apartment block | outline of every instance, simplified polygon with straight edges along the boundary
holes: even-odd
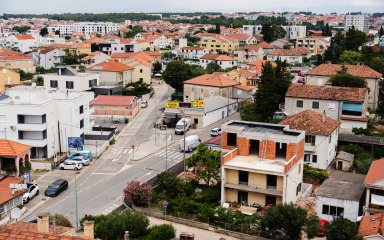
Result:
[[[257,204],[260,206],[288,202],[295,202],[300,195],[303,172],[303,159],[304,153],[305,131],[289,129],[289,126],[256,122],[238,121],[231,121],[222,125],[222,141],[221,145],[222,149],[229,151],[222,158],[222,171],[221,204],[236,202],[246,206]]]
[[[368,33],[369,29],[369,17],[366,15],[346,15],[345,18],[345,30],[347,30],[353,26],[354,26],[356,30],[358,30]]]

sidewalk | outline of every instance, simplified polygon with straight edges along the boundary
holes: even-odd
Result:
[[[148,217],[150,221],[150,226],[162,224],[172,224],[176,230],[176,237],[178,237],[181,232],[185,232],[194,233],[195,235],[195,240],[202,240],[206,239],[213,240],[219,240],[222,238],[228,240],[238,240],[238,238],[231,237],[226,235],[220,234],[213,232],[197,228],[191,227],[184,225],[167,221],[164,220],[151,217]]]
[[[166,146],[165,136],[160,136],[158,140],[158,144],[156,146],[155,143],[155,139],[152,139],[143,143],[139,144],[132,158],[130,159],[133,161],[137,161],[149,156],[165,148]],[[176,142],[171,140],[170,141],[171,137],[172,136],[168,136],[168,148],[169,148]]]

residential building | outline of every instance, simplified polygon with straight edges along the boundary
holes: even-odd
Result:
[[[183,58],[199,59],[206,54],[210,53],[209,52],[209,49],[200,47],[183,47],[179,52],[179,56]]]
[[[141,52],[131,53],[115,53],[111,55],[112,59],[119,62],[122,62],[130,58],[139,58],[144,60],[150,63],[153,63],[154,61],[154,57],[151,56],[146,53],[144,52],[146,51],[139,51]]]
[[[3,178],[3,176],[0,180],[0,197],[1,195],[0,204],[0,214],[5,220],[5,216],[9,215],[12,209],[15,208],[20,205],[23,204],[22,197],[26,190],[15,190],[11,188],[10,189],[10,184],[19,184],[24,183],[24,178],[16,177],[7,177]],[[1,227],[0,228],[0,239],[2,235]],[[10,239],[8,238],[2,238],[5,239]]]
[[[295,40],[298,38],[305,38],[306,36],[306,26],[282,26],[282,27],[286,32],[285,40],[289,41],[291,40]]]
[[[371,215],[380,213],[384,213],[384,180],[383,182],[384,176],[384,158],[377,160],[373,161],[368,172],[364,181],[364,185],[366,192],[365,200],[364,215]]]
[[[0,120],[0,138],[14,141],[22,144],[32,146],[30,159],[43,159],[51,157],[56,152],[64,152],[68,151],[67,141],[68,137],[80,137],[89,132],[94,124],[90,119],[93,109],[89,108],[89,103],[93,98],[93,92],[78,92],[62,90],[53,91],[49,90],[44,87],[28,86],[17,86],[8,89],[7,94],[0,102]]]
[[[305,131],[304,159],[304,163],[309,163],[311,167],[318,169],[326,170],[336,156],[336,152],[338,140],[339,127],[341,122],[328,117],[324,113],[322,114],[310,110],[306,110],[304,111],[288,117],[279,123],[282,125],[288,125],[290,129],[302,130]]]
[[[103,95],[99,95],[93,101],[92,99],[91,105],[94,107],[94,111],[93,115],[107,115],[105,116],[114,115],[124,116],[126,117],[131,116],[133,119],[141,109],[141,104],[138,98],[134,96],[117,96]]]
[[[99,84],[102,85],[117,86],[121,86],[125,87],[127,84],[132,82],[133,78],[133,72],[134,68],[119,62],[117,62],[114,60],[106,60],[106,61],[95,65],[86,69],[86,73],[95,73],[99,74]]]
[[[44,79],[44,87],[49,90],[54,91],[58,90],[63,91],[74,91],[78,92],[85,91],[90,91],[94,87],[99,86],[99,74],[95,73],[80,73],[75,70],[69,66],[58,66],[55,73],[50,73],[42,75]]]
[[[238,68],[233,70],[226,73],[223,73],[223,76],[240,83],[242,86],[246,86],[252,89],[254,89],[253,93],[257,92],[256,91],[256,87],[258,86],[259,82],[259,77],[256,72],[247,68]]]
[[[274,46],[265,42],[260,42],[259,44],[255,45],[249,45],[240,47],[234,52],[234,56],[239,62],[243,63],[247,63],[258,60],[263,60],[264,56],[265,56],[269,53],[278,49]]]
[[[15,85],[20,84],[20,74],[16,72],[6,68],[2,67],[0,67],[0,93],[6,91],[6,87],[12,86]]]
[[[160,62],[161,64],[161,53],[158,51],[142,51],[142,53],[144,53],[151,57],[152,57],[154,62]]]
[[[31,146],[26,145],[16,142],[4,139],[0,139],[0,174],[5,175],[11,176],[20,177],[21,166],[25,167],[27,162],[29,162],[31,154]],[[0,183],[1,185],[1,180]],[[1,215],[1,210],[0,213]]]
[[[220,35],[203,35],[200,42],[199,43],[201,47],[209,49],[210,53],[214,54],[223,53],[232,53],[239,47],[239,43],[238,41],[228,37]]]
[[[214,62],[218,64],[223,69],[230,68],[236,66],[237,66],[237,60],[234,58],[230,57],[226,55],[214,54],[204,54],[200,59],[200,65],[204,68],[206,68],[209,63]]]
[[[31,51],[38,47],[36,39],[33,36],[29,35],[12,35],[4,39],[3,40],[2,45],[7,48],[11,49],[14,48],[18,49],[23,53]]]
[[[99,43],[95,42],[91,43],[91,51],[93,52],[100,51],[108,55],[111,55],[117,53],[128,53],[139,52],[140,48],[139,44],[135,42],[126,43],[122,43],[120,39],[120,42],[110,43]]]
[[[6,56],[0,57],[0,67],[6,68],[11,70],[19,72],[21,70],[25,71],[26,72],[30,72],[34,73],[35,71],[35,67],[33,61],[33,59],[29,57],[26,57],[17,55],[13,55],[11,56]]]
[[[224,36],[237,40],[240,43],[238,44],[247,45],[253,45],[257,44],[257,40],[255,36],[253,35],[237,33],[231,33]]]
[[[249,36],[254,36],[260,34],[261,34],[262,29],[262,25],[243,25],[242,30],[240,30],[241,33],[251,35]]]
[[[138,58],[133,57],[125,60],[122,63],[129,66],[134,68],[133,73],[133,77],[132,82],[138,82],[140,81],[150,85],[151,83],[151,77],[152,73],[151,72],[152,68],[152,64],[151,63],[146,61],[141,58],[137,57]]]
[[[307,49],[310,50],[313,55],[322,54],[323,54],[326,49],[330,46],[330,37],[318,37],[312,36],[310,37],[302,38],[298,38],[296,41],[296,47],[302,47]]]
[[[364,78],[366,80],[368,89],[369,89],[368,96],[368,107],[371,109],[376,109],[378,105],[379,86],[379,82],[382,74],[374,70],[367,66],[363,65],[344,65],[346,69],[346,73]],[[326,63],[318,66],[307,72],[305,75],[306,84],[310,85],[314,85],[323,86],[329,83],[329,79],[333,76],[339,74],[337,73],[343,69],[343,65]]]
[[[359,227],[357,233],[358,236],[362,236],[364,240],[383,240],[384,238],[384,213],[380,213],[376,214],[367,216],[363,216],[360,222]]]
[[[329,178],[324,181],[319,188],[316,195],[316,212],[319,218],[331,221],[336,217],[342,216],[347,219],[353,222],[357,221],[359,216],[362,216],[364,201],[364,188],[363,183],[366,175],[339,171],[332,171],[329,176]]]
[[[282,61],[287,61],[287,63],[292,65],[299,64],[303,64],[304,62],[304,58],[310,58],[311,54],[311,51],[305,48],[299,47],[297,47],[293,49],[278,49],[274,51],[267,54],[267,60],[270,61],[275,61],[279,58]]]
[[[283,47],[288,46],[290,48],[294,47],[292,46],[294,45],[290,42],[282,38],[271,42],[270,44],[276,46],[280,47],[281,48],[285,48]]]
[[[88,68],[89,67],[93,66],[100,63],[108,60],[112,57],[102,52],[98,51],[95,52],[92,52],[87,56],[81,59],[81,65],[82,65]]]
[[[346,31],[354,26],[356,30],[362,31],[366,33],[368,33],[369,29],[369,16],[367,15],[346,15],[345,18],[345,29]]]
[[[37,46],[39,47],[44,46],[48,46],[52,44],[65,44],[65,38],[59,35],[48,35],[46,36],[40,36],[36,37]]]
[[[367,117],[368,96],[367,89],[363,88],[331,87],[307,85],[295,84],[291,84],[285,96],[285,112],[290,116],[309,109],[315,112],[322,114],[325,112],[326,116],[341,122],[340,131],[346,133],[350,133],[353,127],[360,128],[366,128],[368,119]]]
[[[74,56],[80,55],[83,54],[87,54],[87,55],[91,54],[91,45],[83,42],[77,45],[71,46],[69,49],[69,53]]]
[[[221,164],[221,204],[228,203],[240,203],[246,206],[258,205],[263,207],[269,205],[274,205],[280,203],[296,202],[300,194],[303,175],[303,164],[305,132],[298,130],[292,130],[287,126],[255,122],[237,121],[230,121],[222,125],[222,149],[230,150],[222,157]]]
[[[88,33],[96,32],[99,34],[104,35],[112,31],[117,31],[123,26],[117,23],[107,22],[77,22],[79,23],[74,22],[76,23],[65,25],[67,24],[59,24],[47,27],[49,32],[54,32],[58,30],[60,31],[60,34],[66,35],[70,35],[77,32],[85,34]]]
[[[56,66],[58,64],[62,64],[66,55],[66,52],[60,49],[52,47],[43,47],[45,48],[40,48],[33,51],[32,53],[32,57],[35,65],[43,67],[45,69],[49,69]]]

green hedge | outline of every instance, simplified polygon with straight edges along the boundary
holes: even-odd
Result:
[[[303,172],[304,177],[308,177],[310,178],[324,180],[329,177],[329,174],[323,171],[318,171],[305,168],[304,167]]]

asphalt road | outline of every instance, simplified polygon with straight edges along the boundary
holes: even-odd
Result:
[[[153,123],[162,115],[158,110],[155,117],[155,104],[158,109],[165,105],[165,102],[171,92],[167,85],[163,84],[150,101],[147,108],[143,109],[139,114],[120,134],[115,144],[111,146],[99,159],[95,160],[89,165],[80,170],[76,176],[77,190],[78,219],[81,219],[85,214],[89,214],[93,215],[110,212],[114,208],[118,207],[117,200],[123,196],[123,188],[132,180],[147,181],[159,173],[164,171],[166,166],[165,149],[160,150],[148,157],[137,161],[132,160],[133,151],[130,146],[134,145],[137,146],[142,143],[154,138]],[[48,212],[52,214],[58,213],[68,217],[75,227],[76,226],[75,173],[69,170],[54,170],[35,181],[39,184],[40,190],[40,195],[31,200],[27,205],[29,209],[26,214],[22,217],[22,221],[30,221],[36,218],[36,214]],[[48,185],[59,178],[63,178],[69,180],[69,188],[58,196],[53,198],[44,196],[44,191]],[[173,139],[175,142],[173,146],[169,146],[168,151],[167,165],[170,167],[183,160],[183,154],[178,149],[178,141],[184,136],[174,135]],[[198,134],[202,141],[207,141],[210,137],[210,129],[214,127],[220,127],[221,121],[205,129]],[[238,118],[238,114],[233,114],[230,119]],[[186,158],[190,155],[186,153]]]

